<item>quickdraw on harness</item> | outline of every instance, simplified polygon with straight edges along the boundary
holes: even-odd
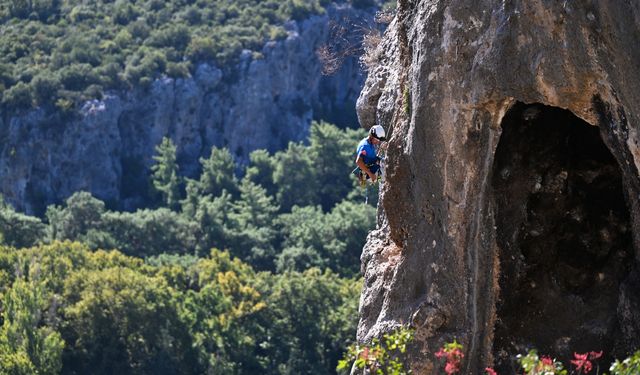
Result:
[[[382,167],[381,163],[383,159],[381,157],[377,157],[377,159],[375,163],[366,164],[366,166],[369,170],[373,172],[376,177],[376,180],[370,183],[376,183],[381,179],[382,175]],[[359,179],[361,187],[365,187],[367,182],[370,178],[368,174],[364,173],[358,166],[351,172]]]
[[[375,184],[382,180],[383,176],[384,168],[384,157],[377,156],[375,163],[365,164],[368,169],[374,173],[376,180],[371,182],[371,184]],[[364,204],[368,204],[368,197],[369,187],[366,181],[370,180],[369,176],[365,173],[358,167],[357,167],[351,172],[358,178],[361,188],[363,188],[363,195],[365,200]]]

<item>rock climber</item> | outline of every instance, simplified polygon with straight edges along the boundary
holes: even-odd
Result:
[[[355,161],[357,167],[353,172],[359,179],[363,186],[368,178],[373,182],[377,182],[377,177],[380,171],[380,162],[381,158],[377,155],[376,147],[386,140],[384,128],[378,124],[369,129],[369,135],[358,144],[357,151],[357,155]]]

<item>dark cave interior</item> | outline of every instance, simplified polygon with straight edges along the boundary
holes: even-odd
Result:
[[[617,309],[620,285],[628,273],[633,259],[632,236],[619,166],[601,139],[599,129],[586,123],[567,110],[538,104],[526,104],[518,102],[508,111],[503,120],[501,137],[496,152],[492,178],[500,266],[499,293],[493,350],[496,370],[502,374],[516,373],[518,367],[514,355],[536,348],[540,355],[548,355],[563,361],[567,366],[574,353],[604,350],[605,356],[598,362],[606,369],[611,362],[617,345],[615,339],[620,330]]]

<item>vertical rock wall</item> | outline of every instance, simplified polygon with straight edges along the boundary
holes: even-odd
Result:
[[[377,121],[391,132],[387,153],[386,177],[381,193],[378,229],[370,234],[362,256],[365,283],[361,298],[358,340],[366,341],[403,324],[416,328],[416,340],[409,357],[414,374],[435,374],[434,352],[444,343],[455,338],[465,346],[465,373],[480,374],[487,365],[509,366],[508,359],[501,358],[505,338],[499,326],[505,321],[528,322],[502,308],[524,292],[518,289],[502,292],[539,264],[531,254],[530,238],[523,235],[534,215],[551,217],[542,236],[552,236],[558,225],[572,219],[552,208],[537,210],[535,200],[552,197],[537,189],[573,194],[563,201],[593,207],[572,181],[602,182],[584,177],[591,173],[612,176],[611,185],[619,184],[624,206],[614,220],[627,222],[618,226],[592,220],[590,225],[628,237],[628,241],[573,241],[569,252],[558,246],[553,255],[571,260],[570,254],[601,253],[614,258],[618,253],[624,260],[621,279],[609,282],[615,289],[598,312],[606,315],[607,324],[575,323],[576,329],[555,337],[525,337],[513,347],[539,346],[561,356],[582,349],[573,338],[586,331],[601,336],[619,331],[601,348],[617,356],[640,346],[640,301],[638,266],[640,259],[639,150],[640,92],[640,4],[629,1],[453,1],[399,0],[397,15],[380,47],[380,64],[371,71],[357,104],[360,123],[367,128]],[[556,174],[545,178],[539,158],[515,166],[514,174],[526,174],[521,189],[501,190],[496,182],[496,149],[530,145],[531,151],[521,149],[520,155],[545,154],[531,142],[501,137],[507,126],[517,127],[537,118],[536,110],[564,111],[578,120],[562,121],[594,127],[596,144],[601,141],[612,162],[593,167],[554,166]],[[575,299],[577,305],[591,310],[586,294],[599,290],[598,277],[608,283],[605,261],[584,267],[592,289],[580,289],[579,277],[574,289],[556,281],[555,275],[562,270],[542,265],[560,300]],[[538,313],[556,323],[552,310],[539,308]],[[558,154],[548,154],[553,158],[566,159],[565,147],[558,146]],[[559,120],[545,120],[535,129],[552,126]],[[571,147],[586,147],[579,136]],[[505,230],[510,218],[521,223]],[[578,234],[587,227],[575,220]],[[548,137],[559,137],[562,132],[549,131]],[[519,119],[506,122],[508,112]],[[560,190],[553,190],[554,183],[564,184]],[[518,263],[506,257],[523,257]],[[504,212],[522,212],[512,217]],[[549,143],[563,145],[556,138]]]

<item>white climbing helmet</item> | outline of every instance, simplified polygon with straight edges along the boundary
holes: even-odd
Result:
[[[385,141],[386,140],[385,135],[386,135],[384,129],[381,125],[374,125],[376,126],[371,127],[369,133],[374,137],[381,141]]]

